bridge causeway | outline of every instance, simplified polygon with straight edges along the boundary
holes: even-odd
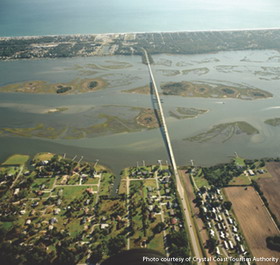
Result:
[[[146,63],[148,67],[151,80],[152,86],[156,99],[158,107],[159,113],[159,117],[161,121],[161,127],[163,130],[164,137],[166,142],[167,149],[171,163],[172,169],[175,177],[177,190],[182,202],[183,208],[183,212],[185,216],[187,223],[190,239],[194,256],[197,258],[202,258],[201,250],[197,239],[195,228],[192,221],[191,214],[187,204],[187,200],[181,180],[179,175],[175,158],[172,147],[168,130],[166,123],[161,101],[158,90],[153,73],[151,67],[149,55],[145,49],[143,49],[146,59]]]

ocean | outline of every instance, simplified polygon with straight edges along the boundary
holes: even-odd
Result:
[[[75,34],[113,33],[130,32],[178,31],[193,30],[230,29],[261,28],[270,28],[279,27],[280,23],[280,1],[276,0],[229,0],[225,1],[221,0],[139,0],[134,1],[128,0],[78,0],[0,0],[0,36],[25,36],[42,35]]]

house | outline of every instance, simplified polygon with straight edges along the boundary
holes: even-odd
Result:
[[[50,219],[49,222],[49,223],[53,225],[53,224],[58,222],[57,218],[54,217]]]
[[[109,227],[109,224],[104,223],[100,225],[101,229],[105,229]]]
[[[29,218],[25,223],[26,225],[30,225],[31,224],[31,220]]]
[[[202,207],[203,213],[207,213],[207,211],[206,207]]]
[[[218,230],[222,230],[222,227],[220,223],[217,223]]]
[[[89,195],[93,195],[94,193],[93,189],[91,188],[87,188],[86,191]]]
[[[22,215],[24,215],[26,212],[26,210],[21,210],[19,213]]]
[[[58,215],[61,211],[61,209],[59,208],[57,208],[53,210],[54,215]]]
[[[250,169],[249,168],[248,172],[250,176],[254,176],[256,174]]]
[[[168,189],[165,189],[165,192],[167,195],[170,194],[170,189],[166,188]]]
[[[176,218],[172,218],[171,221],[172,226],[173,225],[177,224],[178,220]]]
[[[241,240],[239,236],[237,235],[236,234],[235,238],[237,242],[241,242]]]
[[[234,249],[234,245],[233,244],[230,240],[228,241],[230,249]]]
[[[225,239],[225,234],[222,232],[220,232],[220,237],[223,239]]]
[[[34,209],[30,212],[29,216],[34,216],[36,212]]]
[[[17,196],[19,194],[20,190],[20,188],[16,188],[14,192],[14,195]]]
[[[173,216],[175,215],[174,209],[171,209],[170,211],[170,215]]]
[[[228,249],[229,248],[228,245],[227,241],[223,241],[223,242],[225,249]]]
[[[31,206],[32,207],[34,208],[39,205],[39,202],[37,201],[35,202],[33,202]]]
[[[232,218],[228,217],[228,222],[231,224],[233,224],[233,222]]]
[[[213,230],[211,228],[210,230],[210,234],[213,238],[215,234]]]
[[[234,233],[237,233],[238,231],[236,226],[233,226],[232,229]]]
[[[216,254],[219,255],[220,255],[220,252],[219,247],[216,247]]]
[[[36,194],[39,196],[42,196],[44,194],[43,191],[39,190],[37,192],[36,190]]]

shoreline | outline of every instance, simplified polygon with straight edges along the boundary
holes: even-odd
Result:
[[[88,33],[82,34],[78,33],[68,34],[56,34],[36,35],[32,35],[10,36],[0,36],[0,41],[4,40],[19,39],[31,39],[49,37],[57,37],[61,36],[65,37],[70,36],[68,37],[73,37],[90,36],[88,37],[96,36],[109,35],[107,36],[116,35],[137,34],[153,34],[160,33],[158,34],[171,33],[183,33],[204,32],[224,32],[255,31],[259,31],[276,30],[280,30],[280,27],[273,27],[269,28],[252,28],[230,29],[216,29],[194,30],[189,30],[167,31],[154,31],[144,32],[146,31],[140,32],[142,31],[136,32],[130,32],[100,33]]]

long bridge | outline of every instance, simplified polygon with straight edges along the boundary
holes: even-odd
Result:
[[[168,130],[166,123],[162,106],[154,76],[152,71],[149,57],[147,52],[144,48],[143,50],[145,54],[146,63],[148,67],[152,85],[158,107],[159,113],[159,117],[161,121],[161,125],[166,143],[167,149],[171,163],[172,168],[176,181],[176,185],[179,196],[180,196],[183,207],[183,212],[185,216],[187,222],[189,234],[193,251],[194,256],[197,258],[202,258],[200,246],[199,246],[195,232],[195,228],[192,221],[191,214],[187,205],[187,199],[185,195],[184,189],[179,175],[175,158],[172,147]]]

